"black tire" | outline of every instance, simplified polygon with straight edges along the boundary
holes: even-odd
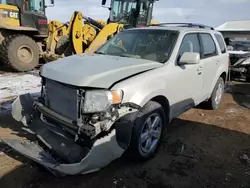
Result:
[[[208,109],[215,110],[219,108],[221,104],[222,98],[224,93],[225,83],[223,78],[221,77],[220,77],[217,82],[211,96],[209,100],[204,103],[205,107]],[[216,100],[216,94],[218,89],[220,85],[221,83],[222,85],[222,94],[219,101],[217,103]]]
[[[165,128],[167,123],[166,121],[166,117],[165,112],[162,106],[158,103],[153,101],[149,101],[140,111],[135,119],[132,133],[132,137],[129,148],[128,153],[132,157],[137,160],[144,161],[149,159],[155,156],[159,147],[160,146],[163,134]],[[145,121],[153,114],[158,114],[161,119],[162,124],[162,128],[160,133],[160,137],[156,145],[153,150],[147,153],[143,152],[142,147],[141,149],[141,144],[140,140]]]
[[[39,62],[39,50],[38,46],[35,41],[31,38],[27,36],[23,35],[11,35],[7,37],[6,37],[4,41],[2,43],[0,47],[0,59],[6,68],[21,72],[28,71],[33,69],[38,66]],[[21,49],[25,50],[28,59],[25,60],[25,58],[21,59],[19,58],[18,53],[22,53],[18,50]]]
[[[59,55],[62,55],[66,50],[69,44],[69,36],[67,35],[60,37],[56,45],[55,53]]]

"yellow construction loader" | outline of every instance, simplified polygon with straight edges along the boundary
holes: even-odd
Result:
[[[28,71],[34,69],[39,63],[39,57],[43,59],[47,62],[63,57],[75,54],[84,53],[90,53],[95,51],[96,49],[123,29],[134,27],[141,27],[154,22],[151,21],[154,2],[159,0],[111,0],[110,7],[106,7],[110,10],[110,17],[106,20],[95,20],[85,16],[79,11],[74,12],[70,21],[64,24],[55,20],[48,22],[45,12],[45,0],[0,0],[0,69],[1,65],[16,71]],[[51,0],[50,4],[46,6],[54,6],[54,0]],[[107,0],[102,0],[102,5],[105,6]]]
[[[45,10],[46,6],[53,6],[55,1],[51,0],[50,5],[45,5],[45,0],[0,0],[0,67],[3,66],[18,71],[27,71],[32,69],[36,67],[39,62],[39,58],[44,50],[46,49],[44,42],[48,35],[48,23],[47,19],[45,15]]]
[[[74,12],[73,16],[68,24],[62,24],[58,22],[51,21],[49,25],[49,36],[46,42],[46,50],[43,54],[44,59],[48,62],[67,56],[75,54],[84,53],[91,53],[95,51],[108,40],[118,33],[124,29],[134,27],[143,27],[152,24],[159,23],[152,20],[152,13],[154,4],[156,0],[112,0],[109,8],[110,13],[109,17],[107,21],[103,20],[94,20],[90,18],[85,16],[80,12]],[[107,0],[102,0],[102,5],[105,6]]]

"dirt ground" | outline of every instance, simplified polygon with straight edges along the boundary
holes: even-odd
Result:
[[[237,83],[227,88],[228,93],[224,96],[222,105],[220,109],[215,111],[203,110],[199,108],[192,109],[187,112],[173,121],[169,126],[162,145],[157,156],[153,159],[145,163],[137,163],[130,161],[123,157],[113,162],[108,166],[100,171],[89,175],[69,176],[61,178],[55,177],[45,170],[12,150],[0,142],[0,188],[93,188],[142,188],[207,188],[250,188],[250,84]],[[12,120],[10,114],[6,114],[0,117],[0,137],[7,137],[24,136],[19,124]]]

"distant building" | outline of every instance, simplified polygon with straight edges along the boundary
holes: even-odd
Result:
[[[225,38],[228,37],[231,39],[236,40],[250,40],[250,20],[245,20],[243,21],[233,21],[227,22],[221,25],[216,28],[215,29],[221,32]]]

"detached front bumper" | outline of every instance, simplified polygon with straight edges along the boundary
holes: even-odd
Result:
[[[52,156],[45,151],[39,146],[33,142],[27,141],[14,140],[6,139],[2,141],[23,155],[32,160],[42,165],[50,170],[50,171],[64,175],[72,175],[89,173],[100,169],[108,165],[109,163],[118,158],[123,154],[125,150],[121,148],[118,144],[116,140],[116,134],[114,129],[110,134],[96,141],[91,151],[87,155],[87,156],[83,158],[81,162],[77,163],[69,164],[61,164],[56,161]]]
[[[47,124],[37,117],[32,117],[34,110],[32,106],[34,102],[33,98],[28,94],[22,95],[17,98],[12,105],[12,115],[15,120],[20,121],[24,124],[26,130],[32,134],[36,135],[38,141],[43,142],[42,146],[34,142],[27,140],[23,140],[3,139],[2,141],[18,152],[30,159],[42,165],[54,174],[67,175],[72,175],[89,173],[101,169],[117,158],[121,157],[124,152],[128,147],[130,142],[132,131],[133,121],[132,121],[136,114],[136,112],[131,113],[116,121],[112,130],[108,133],[94,142],[91,148],[85,148],[75,143],[70,135],[64,134],[67,133],[58,127]],[[63,160],[57,160],[59,158]]]

